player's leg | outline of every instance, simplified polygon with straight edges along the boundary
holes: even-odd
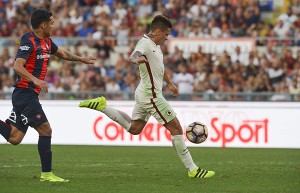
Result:
[[[172,136],[172,144],[185,167],[187,168],[189,177],[200,178],[208,178],[214,176],[215,172],[211,171],[208,171],[204,169],[199,168],[194,162],[190,153],[184,141],[184,138],[182,134],[182,129],[180,125],[179,121],[176,116],[174,119],[164,125],[170,132]]]
[[[13,108],[9,117],[7,118],[5,122],[0,121],[0,131],[7,141],[14,145],[21,143],[27,131],[28,127],[27,122],[28,124],[28,118],[24,116],[23,111],[26,106],[30,106],[28,99],[31,100],[32,97],[27,95],[27,93],[23,91],[25,90],[23,89],[18,89],[16,88],[13,92],[12,96],[12,100]]]
[[[69,180],[64,179],[57,176],[52,173],[52,156],[51,143],[52,129],[48,121],[47,121],[43,123],[42,123],[37,126],[33,126],[39,134],[38,148],[38,152],[39,152],[42,169],[42,171],[40,181],[59,182],[68,182]]]
[[[109,118],[118,123],[127,131],[132,134],[136,135],[140,133],[143,129],[147,122],[147,120],[145,120],[146,115],[141,115],[140,111],[142,111],[138,106],[137,108],[138,105],[136,104],[133,111],[133,118],[134,120],[127,114],[126,113],[116,109],[107,105],[105,97],[99,97],[94,99],[86,100],[84,101],[79,104],[79,107],[84,107],[96,110],[101,112],[108,116]],[[140,113],[138,115],[134,115],[138,113]]]
[[[141,133],[147,122],[143,120],[132,120],[130,130],[129,128],[128,132],[134,135],[139,135]]]
[[[136,98],[136,102],[132,112],[132,120],[130,128],[128,131],[130,133],[134,135],[136,135],[140,134],[148,121],[151,115],[148,111],[147,113],[147,105],[146,105],[140,102],[142,101],[137,100],[137,96]]]
[[[93,109],[101,112],[107,115],[109,118],[123,126],[126,131],[128,131],[130,128],[131,124],[131,120],[130,116],[125,113],[114,108],[109,106],[107,106],[105,97],[101,96],[93,99],[82,101],[84,102],[80,102],[79,107],[83,107]]]
[[[29,93],[27,92],[26,96],[26,100],[22,106],[22,116],[23,124],[32,127],[37,131],[39,135],[38,146],[38,150],[40,158],[42,170],[41,177],[40,181],[61,182],[68,182],[68,180],[63,179],[56,176],[52,173],[52,156],[51,143],[52,129],[45,114],[39,101],[38,96],[34,93]]]
[[[176,116],[174,119],[164,125],[170,132],[171,134],[172,144],[178,155],[180,159],[188,171],[192,171],[197,167],[194,162],[190,154],[188,149],[185,144],[182,130],[179,122]]]
[[[17,145],[21,143],[25,135],[25,132],[22,131],[16,127],[12,125],[10,125],[11,129],[11,132],[10,137],[8,142],[9,142],[14,145]]]
[[[23,139],[25,135],[26,134],[19,129],[13,125],[10,124],[2,121],[0,119],[0,134],[10,143],[14,145],[18,145]]]
[[[200,169],[196,166],[186,145],[184,141],[183,133],[182,128],[176,116],[175,112],[170,105],[165,99],[164,97],[158,97],[160,98],[152,99],[151,102],[152,107],[153,105],[152,112],[153,116],[157,119],[156,120],[162,124],[170,131],[172,140],[172,144],[178,155],[180,159],[188,171],[188,175],[191,177],[195,177],[204,178],[212,177],[215,173],[212,171],[208,171],[201,169]],[[201,172],[197,173],[198,169]]]
[[[7,132],[7,136],[5,137],[7,141],[14,145],[18,145],[23,139],[27,131],[28,127],[28,125],[24,125],[23,121],[24,117],[22,113],[20,112],[14,107],[12,110],[10,115],[8,119],[4,122],[1,121],[2,128],[9,129],[9,136]]]
[[[153,108],[152,107],[153,115],[157,121],[162,124],[170,131],[172,140],[172,144],[176,151],[179,157],[187,169],[190,171],[194,170],[197,166],[195,165],[189,152],[184,142],[183,133],[182,129],[174,111],[167,101],[162,97],[151,100],[151,101]]]
[[[10,124],[8,124],[4,122],[1,120],[0,121],[0,134],[7,140],[5,141],[9,141],[9,140],[11,133],[11,129],[12,131]]]
[[[51,142],[52,130],[50,126],[49,122],[45,122],[37,126],[34,127],[36,131],[37,131],[39,135],[38,146],[38,150],[40,157],[42,169],[42,172],[51,172],[52,170],[52,159]]]

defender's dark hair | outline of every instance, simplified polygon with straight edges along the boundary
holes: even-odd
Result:
[[[36,10],[32,12],[31,19],[31,24],[33,29],[37,29],[40,25],[42,22],[46,21],[50,21],[50,17],[52,16],[52,12],[42,9],[36,9]]]
[[[156,15],[158,16],[155,16],[150,26],[150,30],[152,31],[156,29],[161,29],[159,30],[165,31],[169,28],[172,28],[172,24],[170,20],[170,19],[165,16],[161,15]]]

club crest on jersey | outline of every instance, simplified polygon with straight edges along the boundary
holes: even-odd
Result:
[[[170,110],[168,110],[167,113],[168,116],[171,116],[172,115],[172,111]]]
[[[26,50],[26,51],[30,49],[30,47],[26,45],[22,46],[20,46],[19,49],[23,51]]]
[[[41,119],[42,117],[42,115],[40,114],[36,114],[36,119]]]

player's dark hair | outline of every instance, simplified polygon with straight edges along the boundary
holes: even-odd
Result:
[[[40,25],[41,23],[47,21],[45,22],[50,21],[50,17],[52,16],[52,12],[42,9],[36,9],[36,10],[32,12],[31,19],[31,24],[33,29],[37,29]]]
[[[150,30],[152,31],[156,29],[161,29],[159,30],[165,31],[169,28],[172,28],[172,24],[170,20],[170,19],[165,16],[161,15],[156,15],[158,16],[155,16],[150,26]]]

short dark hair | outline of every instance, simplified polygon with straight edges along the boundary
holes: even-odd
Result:
[[[42,22],[46,21],[50,21],[50,17],[52,16],[52,12],[42,9],[36,9],[36,10],[32,12],[31,19],[31,24],[33,29],[37,29],[40,25]]]
[[[172,21],[171,23],[170,19],[163,15],[158,15],[156,16],[155,16],[150,26],[150,30],[152,31],[156,29],[159,29],[163,31],[167,30],[168,28],[172,28]]]

